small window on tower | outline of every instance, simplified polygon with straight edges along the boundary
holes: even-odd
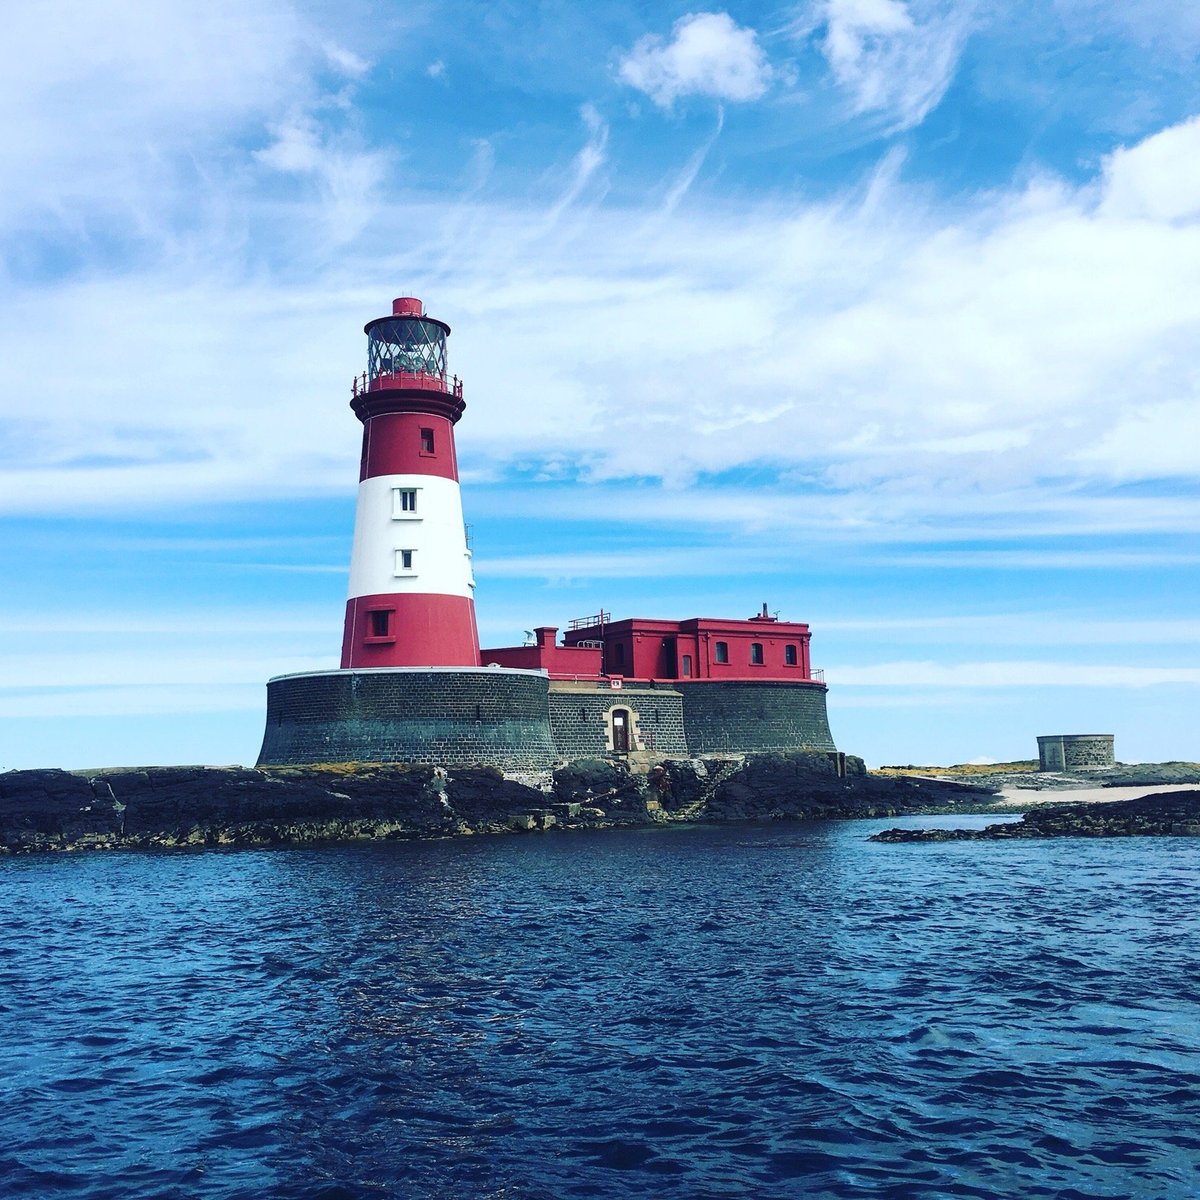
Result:
[[[393,493],[393,518],[414,518],[417,514],[418,489],[394,488]]]
[[[394,573],[398,575],[403,574],[412,574],[415,570],[414,562],[415,558],[415,551],[408,549],[398,549],[395,553],[395,568]]]
[[[368,613],[369,621],[369,636],[373,638],[386,638],[391,636],[391,622],[393,614],[393,610],[373,610]]]
[[[750,660],[751,664],[762,665],[764,660],[763,655],[763,645],[760,643],[752,643],[750,649]]]
[[[421,454],[433,454],[435,450],[434,430],[429,428],[422,428],[420,431],[421,443]]]
[[[729,662],[728,643],[719,640],[715,645],[715,662],[725,664]]]
[[[798,654],[796,645],[792,644],[785,645],[785,665],[794,666],[798,664]]]
[[[682,676],[689,679],[692,675],[692,655],[682,655]]]

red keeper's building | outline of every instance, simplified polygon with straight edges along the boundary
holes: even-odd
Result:
[[[606,612],[571,622],[559,645],[557,627],[536,627],[531,644],[481,650],[481,662],[506,667],[544,670],[552,681],[619,679],[635,682],[669,682],[695,680],[736,681],[823,682],[820,671],[813,675],[810,657],[811,634],[807,624],[781,621],[764,606],[761,613],[745,620],[698,618],[674,621],[635,618],[613,621]]]

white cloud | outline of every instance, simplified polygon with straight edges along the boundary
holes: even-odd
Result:
[[[247,728],[258,725],[265,706],[264,679],[240,684],[175,683],[162,685],[106,686],[107,681],[92,687],[51,692],[43,694],[24,692],[13,695],[0,694],[0,717],[9,721],[39,719],[56,722],[64,718],[99,718],[160,716],[165,713],[182,722],[185,714],[238,712],[244,714]],[[72,745],[58,754],[73,757],[82,753]],[[29,760],[29,765],[42,766],[52,760],[57,767],[62,758],[49,760]],[[97,757],[106,752],[93,750]]]
[[[239,158],[237,140],[260,137],[265,124],[320,105],[325,92],[321,77],[331,74],[330,86],[361,76],[368,66],[361,57],[324,36],[287,0],[267,0],[250,6],[227,0],[195,5],[165,5],[152,0],[131,0],[115,5],[93,0],[30,0],[9,12],[0,50],[0,177],[21,182],[0,192],[0,233],[17,228],[84,239],[98,233],[177,243],[184,229],[236,206]],[[226,240],[238,237],[237,226],[220,230]]]
[[[257,161],[275,171],[315,178],[323,199],[322,218],[333,244],[340,245],[352,240],[363,230],[375,210],[377,194],[385,176],[390,157],[386,152],[365,150],[331,136],[311,117],[302,115],[271,128],[274,140],[266,147],[253,153]]]
[[[1200,218],[1200,116],[1162,131],[1131,147],[1120,148],[1107,157],[1104,162],[1102,211],[1106,216],[1161,221]]]
[[[649,96],[658,106],[669,109],[680,96],[701,95],[728,101],[751,101],[765,95],[773,74],[753,28],[738,26],[726,12],[689,14],[675,22],[669,43],[654,35],[645,35],[621,61],[618,76],[626,83]]]
[[[1085,665],[1050,661],[989,661],[949,664],[924,661],[900,661],[864,666],[827,666],[826,677],[831,685],[850,687],[898,687],[910,691],[916,688],[945,688],[968,689],[1058,687],[1133,688],[1176,685],[1194,686],[1200,684],[1200,668],[1159,666],[1125,666],[1118,664]]]
[[[1115,482],[1196,477],[1188,452],[1200,366],[1200,227],[1169,217],[1115,215],[1109,173],[1078,189],[1048,178],[939,211],[888,171],[833,200],[680,206],[667,221],[652,219],[661,203],[590,205],[572,221],[557,218],[604,187],[610,134],[598,111],[583,109],[584,144],[557,174],[560,190],[525,208],[471,195],[454,205],[384,193],[361,234],[333,257],[313,230],[330,210],[328,197],[296,195],[288,206],[261,206],[266,259],[286,248],[287,280],[244,270],[241,244],[213,237],[210,261],[180,264],[173,252],[151,271],[11,287],[0,347],[6,380],[0,399],[10,457],[0,485],[0,507],[11,512],[127,511],[151,503],[344,493],[353,475],[359,429],[344,407],[349,376],[362,368],[362,321],[383,311],[397,286],[417,293],[454,325],[451,367],[466,379],[468,411],[459,436],[465,476],[667,481],[669,487],[629,488],[614,511],[627,519],[767,531],[798,541],[917,542],[948,538],[1198,530],[1200,503],[1187,492],[1104,494]],[[318,182],[337,141],[297,119],[263,153],[272,166]],[[580,489],[554,492],[556,516],[590,515],[595,501]],[[1064,565],[1136,564],[1094,547],[1062,557]],[[697,477],[734,471],[763,473],[735,486],[696,487]],[[1023,551],[1009,565],[1054,565],[1055,552]],[[524,493],[534,507],[546,503],[546,485]],[[524,501],[513,489],[495,502],[512,507]]]
[[[546,226],[552,225],[573,205],[577,202],[605,163],[608,137],[608,126],[593,105],[585,103],[580,110],[580,116],[587,131],[587,139],[575,157],[572,165],[569,183],[558,200],[549,211]]]
[[[968,26],[961,8],[917,0],[824,0],[818,11],[823,34],[819,45],[837,82],[850,94],[852,113],[880,113],[894,130],[916,126],[940,102],[953,77]]]
[[[1086,467],[1104,471],[1117,480],[1151,476],[1161,478],[1193,478],[1197,473],[1197,449],[1200,445],[1200,371],[1197,371],[1186,396],[1157,403],[1150,401],[1118,417],[1100,438],[1077,455],[1077,460]]]
[[[1200,46],[1200,7],[1177,0],[1053,0],[1053,10],[1073,35],[1083,40],[1092,41],[1098,34],[1113,31],[1142,45],[1154,48],[1160,62],[1164,56],[1178,56],[1188,60]],[[1034,7],[1039,17],[1043,19],[1045,5],[1040,2]]]
[[[1158,645],[1174,649],[1184,645],[1200,644],[1200,619],[1146,620],[1103,620],[1044,611],[1006,611],[981,615],[936,615],[881,617],[872,615],[850,620],[840,613],[810,613],[811,622],[825,634],[852,633],[858,641],[882,634],[895,641],[902,634],[905,641],[945,644],[1028,646],[1040,645],[1109,647],[1134,645],[1145,646]]]

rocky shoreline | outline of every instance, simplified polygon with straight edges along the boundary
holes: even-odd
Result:
[[[872,835],[870,841],[895,844],[958,841],[1002,841],[1073,837],[1200,836],[1200,789],[1157,793],[1113,802],[1052,805],[1030,810],[1019,821],[987,826],[983,829],[891,829]]]
[[[1068,772],[1039,771],[1036,761],[989,764],[967,764],[951,767],[923,766],[887,766],[878,768],[877,774],[975,783],[995,790],[1055,792],[1154,786],[1200,785],[1200,764],[1186,761],[1130,764],[1119,763],[1113,766]]]
[[[849,758],[846,777],[839,777],[825,754],[801,752],[665,761],[647,774],[632,773],[623,762],[597,759],[572,762],[543,778],[518,781],[491,767],[451,768],[408,765],[343,764],[308,768],[164,767],[86,772],[27,770],[0,773],[0,854],[118,848],[171,849],[434,838],[561,829],[591,829],[664,823],[884,817],[931,811],[972,811],[994,800],[995,787],[913,777],[868,775],[861,759]]]

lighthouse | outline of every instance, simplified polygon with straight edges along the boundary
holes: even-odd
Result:
[[[341,661],[342,669],[413,667],[479,667],[480,657],[473,599],[474,580],[464,526],[453,429],[465,408],[460,380],[447,374],[447,324],[425,314],[421,300],[404,296],[393,301],[392,314],[367,322],[367,370],[353,381],[351,407],[363,425],[361,466]]]
[[[447,324],[426,314],[420,299],[395,299],[391,314],[366,323],[367,368],[352,384],[351,407],[363,426],[360,478],[340,668],[275,676],[269,680],[260,767],[343,763],[418,763],[436,767],[485,766],[523,775],[546,773],[559,761],[615,755],[646,766],[668,757],[803,750],[836,755],[839,773],[845,764],[829,733],[824,678],[809,662],[809,627],[763,611],[749,619],[613,620],[607,611],[572,621],[559,644],[556,626],[537,626],[535,643],[480,650],[474,610],[472,564],[463,522],[454,433],[464,409],[462,384],[447,372]]]

